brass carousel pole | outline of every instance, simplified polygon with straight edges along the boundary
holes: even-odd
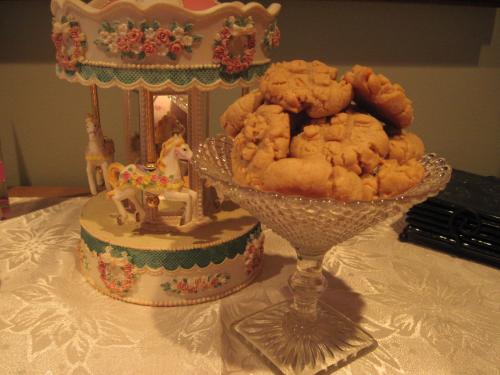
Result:
[[[99,108],[99,104],[97,86],[94,84],[90,86],[91,98],[91,102],[94,119],[96,120],[96,124],[100,127],[101,126]]]
[[[92,114],[97,128],[101,128],[100,113],[99,107],[98,92],[97,86],[93,83],[90,87],[91,98]],[[95,169],[100,172],[96,174],[96,188],[105,184],[105,179],[104,174],[108,172],[104,170],[103,171],[100,165]]]
[[[157,157],[156,152],[154,138],[154,102],[152,93],[146,90],[143,90],[144,99],[145,103],[145,114],[146,136],[146,161],[145,165],[147,169],[154,170],[156,167],[156,161]]]
[[[124,129],[124,137],[126,157],[128,163],[133,163],[134,161],[132,155],[132,146],[131,123],[131,115],[130,111],[131,111],[130,105],[131,99],[131,90],[125,90],[123,94],[123,111],[124,121],[123,125]]]
[[[207,138],[208,134],[208,121],[209,99],[208,93],[194,88],[189,91],[188,108],[188,125],[187,134],[188,142],[193,150]],[[197,206],[195,212],[198,218],[214,210],[214,207],[209,206],[212,200],[206,195],[210,194],[209,190],[205,188],[199,175],[190,164],[188,171],[189,179],[189,188],[194,190],[198,193]]]
[[[147,169],[152,171],[156,169],[156,152],[154,140],[154,112],[153,97],[152,93],[144,89],[140,89],[140,96],[141,138],[141,153],[145,159],[144,165]],[[145,221],[149,223],[158,223],[159,217],[158,208],[160,201],[157,195],[145,192],[146,212],[146,217]]]

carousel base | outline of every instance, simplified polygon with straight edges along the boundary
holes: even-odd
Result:
[[[103,192],[89,200],[83,209],[80,220],[81,228],[80,256],[82,273],[91,285],[101,292],[109,296],[126,302],[155,306],[171,306],[195,304],[217,299],[235,292],[246,286],[254,279],[261,269],[263,250],[263,235],[259,223],[245,211],[235,206],[223,205],[222,210],[213,215],[208,223],[180,228],[173,226],[166,226],[164,231],[147,231],[140,223],[128,222],[121,225],[117,224],[115,207]]]

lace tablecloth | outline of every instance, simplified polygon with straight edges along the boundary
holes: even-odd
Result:
[[[243,316],[289,297],[286,281],[294,269],[294,253],[288,244],[270,231],[266,233],[264,269],[257,281],[244,290],[218,301],[188,307],[158,308],[127,304],[102,295],[85,282],[77,268],[76,248],[79,240],[79,213],[87,198],[76,198],[0,223],[0,374],[266,374],[270,372],[264,363],[234,337],[229,327],[232,322]],[[399,243],[394,225],[374,228],[343,244],[327,254],[324,264],[330,286],[323,299],[358,323],[378,341],[379,345],[374,351],[339,370],[337,374],[500,374],[500,271],[496,269],[409,244]]]

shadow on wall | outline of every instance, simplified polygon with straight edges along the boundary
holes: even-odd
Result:
[[[31,186],[31,181],[26,164],[24,155],[21,147],[16,129],[12,123],[12,129],[14,148],[16,157],[17,165],[17,169],[20,185],[25,186]]]
[[[351,66],[353,61],[359,61],[369,65],[451,65],[474,66],[478,64],[481,46],[489,44],[493,30],[496,11],[494,7],[462,5],[412,3],[404,1],[399,2],[311,0],[289,0],[280,2],[284,5],[279,20],[283,36],[282,43],[273,60],[303,58],[306,50],[309,57]],[[0,41],[5,47],[0,52],[0,62],[54,62],[53,47],[50,39],[51,19],[49,1],[0,1]],[[36,33],[20,31],[19,24],[29,25]],[[260,1],[266,5],[272,1]]]
[[[317,58],[341,64],[351,65],[354,60],[369,65],[459,65],[474,66],[478,65],[481,49],[484,44],[489,44],[493,30],[496,8],[427,4],[360,2],[308,1],[286,1],[280,20],[284,37],[281,45],[276,54],[276,61],[285,58],[300,58],[306,49],[310,58]]]
[[[339,65],[352,65],[353,61],[369,65],[444,65],[477,66],[482,46],[490,43],[494,27],[496,10],[494,6],[488,7],[452,4],[420,4],[408,1],[390,2],[372,1],[293,0],[275,1],[284,4],[278,21],[283,37],[280,47],[273,57],[275,61],[304,58],[305,50],[309,59],[318,59]],[[267,6],[273,1],[259,1]]]

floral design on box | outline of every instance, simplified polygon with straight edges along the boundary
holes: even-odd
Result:
[[[102,282],[103,282],[107,289],[114,293],[125,293],[131,288],[135,277],[135,269],[134,265],[130,263],[128,254],[125,252],[121,252],[111,246],[106,246],[103,253],[98,254],[98,268]]]
[[[230,279],[230,273],[218,273],[214,275],[205,275],[197,277],[178,278],[174,278],[167,282],[161,284],[161,286],[165,292],[179,294],[181,295],[194,294],[212,289],[219,288],[228,283]]]
[[[270,51],[275,48],[279,47],[281,35],[279,27],[278,28],[277,23],[276,21],[272,23],[271,23],[265,31],[263,41],[264,49],[269,52]]]
[[[87,46],[86,35],[81,30],[79,23],[71,16],[63,16],[60,21],[53,19],[52,26],[52,31],[51,38],[54,44],[56,52],[56,60],[58,64],[66,73],[73,74],[78,69],[85,57]]]
[[[219,32],[216,37],[213,48],[214,52],[213,57],[213,62],[220,65],[223,72],[230,74],[237,74],[247,70],[252,63],[256,52],[256,31],[255,24],[252,17],[238,17],[230,16],[224,21],[224,26]]]
[[[243,254],[245,258],[245,268],[247,275],[255,273],[260,267],[262,263],[263,253],[263,246],[265,237],[263,233],[260,233],[258,236],[254,234],[251,235],[249,241],[248,239],[247,245]]]
[[[166,27],[162,27],[156,20],[151,23],[143,22],[137,25],[132,21],[124,22],[113,22],[115,23],[104,22],[99,32],[99,37],[95,40],[95,44],[107,52],[113,54],[120,54],[122,59],[127,58],[141,60],[150,56],[165,56],[172,60],[177,60],[181,52],[192,53],[192,48],[202,40],[201,36],[193,34],[193,24],[187,23],[182,25],[175,22]]]

